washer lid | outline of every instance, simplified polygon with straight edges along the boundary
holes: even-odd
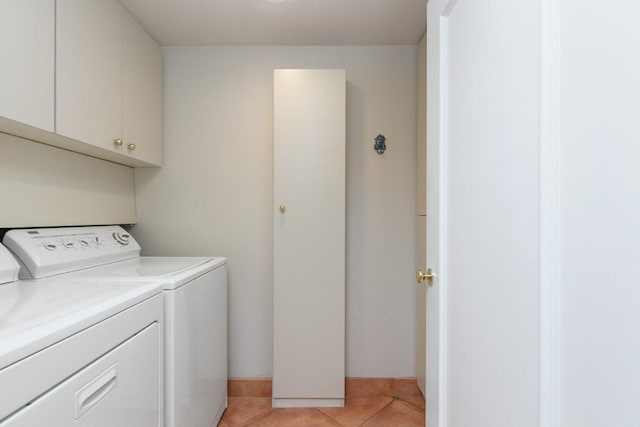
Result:
[[[118,277],[147,278],[158,278],[176,274],[190,270],[204,264],[212,258],[200,257],[141,257],[124,261],[108,266],[99,267],[92,270],[94,272],[108,272],[108,275]],[[108,268],[114,266],[117,268]]]
[[[0,244],[0,284],[11,282],[18,280],[18,275],[20,267],[17,261],[5,247]]]
[[[165,290],[174,289],[214,269],[226,264],[226,258],[222,257],[138,257],[72,273],[61,277],[69,277],[87,279],[99,278],[108,280],[129,281],[153,281],[162,284]]]
[[[133,284],[129,283],[111,283],[95,281],[86,283],[66,281],[55,279],[41,279],[30,281],[19,281],[0,286],[0,369],[12,364],[38,351],[102,321],[162,291],[161,286],[150,282]]]

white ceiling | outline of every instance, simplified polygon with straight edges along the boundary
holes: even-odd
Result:
[[[162,46],[217,45],[362,45],[417,44],[425,31],[426,11],[426,0],[289,0],[278,4],[263,0],[118,0]]]

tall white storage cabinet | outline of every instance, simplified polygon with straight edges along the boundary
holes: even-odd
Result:
[[[346,82],[344,70],[274,70],[274,340],[273,407],[314,407],[344,406],[345,336],[345,174]]]

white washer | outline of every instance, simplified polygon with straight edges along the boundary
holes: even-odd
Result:
[[[155,284],[84,283],[55,279],[17,281],[18,264],[4,247],[0,244],[0,427],[39,426],[138,426],[155,427],[161,425],[162,383],[162,288]]]
[[[227,397],[227,280],[226,259],[221,257],[205,258],[185,257],[140,257],[140,245],[124,230],[117,226],[45,229],[11,230],[5,235],[4,242],[19,258],[33,277],[57,277],[81,282],[104,281],[110,282],[159,283],[164,289],[165,324],[164,415],[166,427],[209,427],[218,423],[226,407]],[[62,260],[68,258],[73,259],[73,265],[82,265],[82,269],[71,272]],[[49,262],[53,257],[59,262]]]

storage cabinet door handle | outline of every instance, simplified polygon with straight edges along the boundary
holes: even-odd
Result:
[[[111,367],[76,392],[75,397],[76,399],[75,416],[76,421],[90,409],[100,402],[107,394],[117,386],[117,364]]]

